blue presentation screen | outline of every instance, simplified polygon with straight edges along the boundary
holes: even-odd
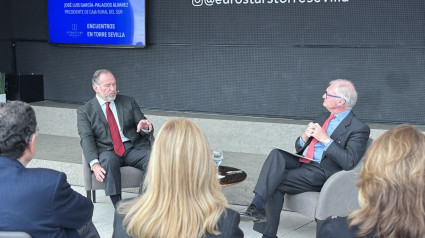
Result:
[[[84,0],[48,0],[48,16],[49,42],[56,44],[75,44],[83,46],[126,47],[145,47],[145,0],[94,0],[90,1]]]

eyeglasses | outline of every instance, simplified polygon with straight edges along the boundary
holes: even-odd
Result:
[[[28,137],[27,141],[30,142],[32,141],[34,136],[32,135],[36,134],[34,135],[38,135],[39,129],[37,126],[35,132]]]
[[[329,97],[340,98],[342,97],[334,95],[328,94],[326,91],[325,94],[325,98],[327,99]]]

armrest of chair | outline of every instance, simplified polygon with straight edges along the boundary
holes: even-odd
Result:
[[[347,216],[349,212],[360,208],[358,201],[358,189],[356,185],[359,180],[358,175],[363,165],[363,160],[360,160],[356,166],[352,170],[348,171],[340,171],[331,176],[325,183],[320,193],[317,205],[316,210],[315,216],[316,220],[325,220],[327,217],[335,215],[338,216]],[[366,145],[366,150],[369,148],[373,141],[373,139],[369,138]]]
[[[86,190],[91,190],[92,188],[92,179],[91,175],[92,173],[89,165],[85,158],[84,153],[82,153],[82,162],[83,172],[84,182],[84,186]]]
[[[347,216],[350,212],[359,208],[358,199],[358,189],[356,185],[358,178],[356,170],[351,170],[349,171],[340,171],[331,176],[326,182],[323,187],[320,193],[316,210],[315,218],[318,220],[325,220],[327,217],[335,215],[340,216]]]

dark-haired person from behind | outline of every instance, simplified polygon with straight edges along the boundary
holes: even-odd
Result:
[[[0,103],[0,231],[20,231],[28,233],[33,238],[43,238],[47,237],[64,238],[73,237],[98,238],[99,234],[91,221],[93,210],[93,204],[89,199],[74,191],[70,186],[64,173],[49,169],[39,168],[25,168],[32,159],[36,151],[36,132],[37,124],[34,110],[28,104],[18,101],[10,101],[6,103]]]
[[[318,234],[318,238],[334,238],[338,237],[351,238],[363,237],[378,238],[414,238],[425,237],[425,135],[420,131],[409,125],[402,125],[389,130],[374,141],[366,153],[358,184],[360,209],[352,212],[348,217],[331,217],[326,219]]]
[[[196,124],[183,118],[170,120],[164,124],[160,130],[153,146],[142,195],[137,198],[122,201],[118,205],[115,215],[113,238],[120,238],[126,237],[141,238],[238,238],[243,237],[243,232],[239,227],[240,217],[237,212],[227,208],[227,202],[217,178],[217,169],[212,159],[211,151],[206,136]]]

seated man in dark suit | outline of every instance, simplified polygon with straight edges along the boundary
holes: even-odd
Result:
[[[262,167],[257,183],[254,189],[255,196],[251,204],[246,211],[241,213],[242,216],[249,217],[254,220],[254,230],[264,234],[262,238],[276,237],[285,193],[292,194],[297,194],[308,191],[320,191],[326,180],[333,174],[341,170],[350,170],[359,162],[365,151],[370,132],[369,127],[357,118],[351,110],[357,100],[357,93],[353,84],[347,80],[333,80],[323,95],[323,105],[329,112],[320,115],[314,122],[310,122],[302,135],[295,141],[296,153],[313,160],[300,159],[297,157],[279,149],[272,150]]]
[[[54,170],[39,168],[25,168],[34,156],[36,149],[36,119],[34,110],[27,104],[19,101],[11,101],[7,103],[0,103],[0,215],[0,231],[24,231],[34,238],[55,237],[99,237],[96,229],[91,221],[93,210],[93,205],[91,201],[73,190],[66,180],[66,174]]]
[[[101,69],[95,72],[92,79],[92,87],[96,93],[95,97],[77,110],[77,122],[78,130],[84,155],[89,162],[91,169],[95,175],[97,180],[105,183],[105,194],[110,197],[114,206],[121,198],[121,180],[120,167],[125,166],[131,166],[146,172],[147,165],[149,160],[151,144],[151,139],[153,132],[152,124],[148,121],[133,98],[121,95],[117,95],[117,87],[114,75],[109,70]]]

